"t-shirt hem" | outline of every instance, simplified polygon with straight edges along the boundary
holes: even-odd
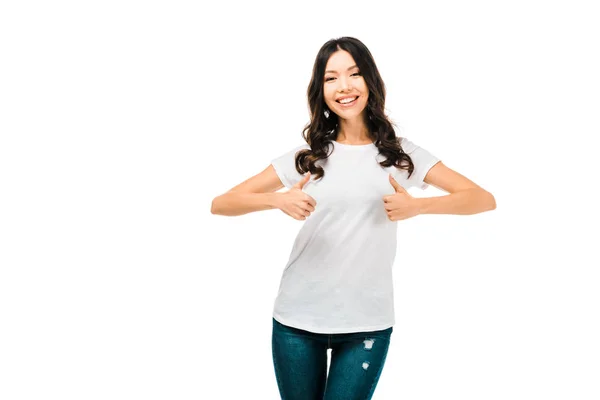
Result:
[[[418,187],[422,190],[426,190],[429,186],[429,184],[424,181],[425,177],[431,168],[440,161],[442,160],[438,158],[434,158],[425,165],[423,169],[423,175],[419,177],[418,182],[419,180],[419,184]]]
[[[280,179],[283,185],[288,189],[292,187],[293,185],[287,178],[283,172],[283,170],[281,166],[274,160],[270,163],[272,164],[274,168],[276,173]]]
[[[291,320],[283,318],[274,312],[272,316],[276,320],[280,323],[297,329],[300,329],[315,333],[326,334],[349,333],[369,332],[370,331],[384,330],[394,326],[394,322],[390,323],[383,324],[371,326],[364,326],[349,328],[314,327],[314,326],[301,323]]]

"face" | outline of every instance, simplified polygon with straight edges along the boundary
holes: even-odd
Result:
[[[352,56],[346,50],[339,50],[331,55],[326,65],[324,79],[324,99],[327,106],[342,119],[352,119],[361,115],[366,109],[369,94],[366,83]],[[341,104],[340,100],[346,98],[351,100],[356,97],[359,97],[348,104]]]

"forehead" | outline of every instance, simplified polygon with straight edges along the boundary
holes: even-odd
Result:
[[[344,50],[339,50],[332,54],[327,62],[325,70],[329,70],[341,72],[342,71],[346,71],[348,67],[356,64],[353,58],[350,53]]]

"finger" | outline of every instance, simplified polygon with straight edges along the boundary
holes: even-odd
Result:
[[[308,205],[302,205],[300,208],[300,212],[302,215],[306,215],[306,216],[310,215],[311,212],[309,208],[310,207],[312,206]]]
[[[302,182],[301,187],[305,185],[309,180],[310,178],[310,172],[307,172],[302,181],[300,182]]]
[[[317,204],[315,199],[312,197],[307,195],[307,200],[306,198],[307,203],[313,206],[314,207],[316,207]]]
[[[298,207],[300,206],[296,207],[296,213],[302,216],[306,216],[310,215],[310,212],[302,207]]]
[[[393,174],[389,174],[389,178],[390,182],[397,192],[405,192],[404,188],[398,183],[392,175]]]
[[[304,213],[305,212],[299,211],[301,212],[296,211],[289,214],[294,218],[298,220],[301,220],[305,218]]]
[[[306,172],[308,173],[298,182],[294,185],[295,188],[302,189],[303,187],[310,178],[310,172]]]

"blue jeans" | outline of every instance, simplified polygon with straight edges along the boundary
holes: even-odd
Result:
[[[272,346],[273,362],[279,390],[282,400],[367,400],[371,399],[380,376],[385,362],[393,327],[384,330],[354,333],[332,334],[320,334],[299,329],[282,324],[273,318]],[[327,349],[332,349],[329,372],[327,370]]]

